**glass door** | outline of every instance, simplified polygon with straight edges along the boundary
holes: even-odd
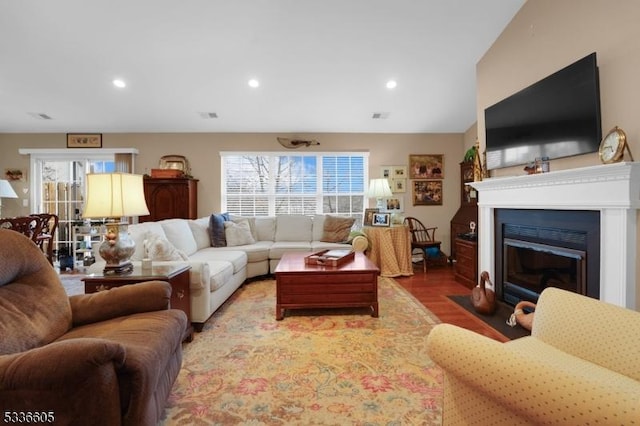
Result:
[[[83,221],[82,214],[84,205],[85,177],[87,173],[106,173],[115,171],[115,163],[113,155],[103,156],[92,157],[76,158],[40,158],[35,161],[32,174],[35,181],[33,197],[36,212],[56,214],[60,220],[54,239],[54,264],[62,270],[73,269],[84,261],[85,256],[91,256],[91,244],[100,238],[101,233],[95,229],[94,223]]]

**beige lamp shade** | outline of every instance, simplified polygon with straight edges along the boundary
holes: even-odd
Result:
[[[18,198],[17,194],[16,193],[13,189],[9,182],[6,180],[0,180],[0,198]]]
[[[133,216],[148,215],[149,211],[145,199],[143,185],[143,176],[139,175],[124,173],[105,173],[101,174],[87,174],[86,200],[83,215],[84,218],[119,218],[127,216]]]
[[[387,178],[381,178],[379,179],[371,179],[369,185],[366,196],[370,198],[383,198],[392,196],[392,192],[389,185]]]

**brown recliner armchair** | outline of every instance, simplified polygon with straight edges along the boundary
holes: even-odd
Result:
[[[0,413],[16,413],[16,420],[28,413],[45,413],[59,425],[156,425],[162,416],[166,401],[182,363],[182,339],[188,323],[184,311],[169,309],[171,288],[168,283],[156,281],[116,288],[98,293],[68,297],[55,271],[32,240],[17,232],[0,228]]]

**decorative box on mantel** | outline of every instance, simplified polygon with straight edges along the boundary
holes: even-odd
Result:
[[[616,164],[602,165],[531,175],[487,179],[469,184],[480,192],[479,203],[479,237],[478,241],[479,259],[479,270],[486,270],[494,277],[495,253],[495,241],[494,214],[497,209],[600,210],[600,300],[632,309],[639,307],[636,268],[638,252],[637,211],[640,207],[640,163],[621,162]]]

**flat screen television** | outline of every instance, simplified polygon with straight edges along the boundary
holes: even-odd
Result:
[[[538,157],[548,157],[552,159],[578,155],[597,151],[602,137],[600,109],[599,78],[595,52],[585,57],[524,89],[485,109],[486,145],[486,158],[488,170],[531,163]]]

